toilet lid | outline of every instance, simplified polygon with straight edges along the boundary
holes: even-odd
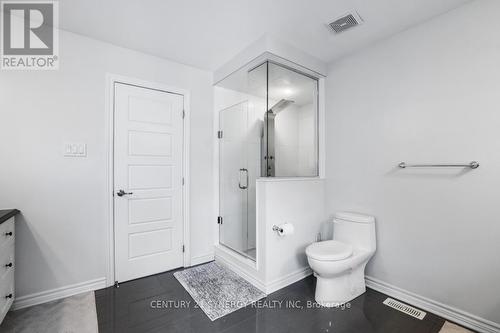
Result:
[[[325,261],[333,261],[342,260],[347,258],[351,256],[353,252],[352,246],[338,241],[332,240],[314,243],[310,245],[306,248],[306,255],[313,259]]]

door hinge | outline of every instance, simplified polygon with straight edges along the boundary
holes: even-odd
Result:
[[[223,220],[222,216],[218,216],[217,221],[218,224],[221,225],[223,224]]]
[[[223,137],[223,131],[221,130],[220,129],[217,133],[217,137],[220,139],[224,138]]]
[[[182,184],[184,187],[185,183],[185,179],[183,176],[182,180]]]
[[[184,119],[186,114],[184,109],[182,112],[182,119]]]
[[[185,250],[185,245],[182,245],[182,251],[184,254]]]

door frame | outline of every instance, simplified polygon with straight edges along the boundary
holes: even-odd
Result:
[[[190,218],[189,214],[190,210],[190,172],[190,94],[189,90],[181,89],[169,86],[163,84],[125,76],[107,73],[106,78],[105,108],[106,120],[107,171],[106,178],[107,182],[106,187],[107,209],[107,226],[106,249],[107,253],[106,284],[107,287],[114,285],[115,281],[115,245],[114,222],[114,119],[114,104],[115,100],[114,91],[114,87],[116,83],[125,84],[142,88],[157,90],[183,96],[184,110],[183,133],[183,141],[182,176],[184,179],[184,184],[182,188],[183,238],[184,249],[183,258],[183,267],[189,267],[191,264],[190,249]]]

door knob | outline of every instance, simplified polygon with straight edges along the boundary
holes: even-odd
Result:
[[[134,193],[132,192],[125,192],[124,190],[120,189],[117,193],[118,196],[121,197],[127,195],[131,195]]]

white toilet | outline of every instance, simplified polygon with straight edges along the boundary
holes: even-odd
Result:
[[[315,297],[316,302],[322,306],[333,307],[346,303],[366,292],[365,279],[365,266],[375,252],[376,248],[375,225],[375,217],[354,213],[342,212],[335,215],[333,221],[333,240],[324,241],[311,244],[305,249],[309,264],[317,278]]]

